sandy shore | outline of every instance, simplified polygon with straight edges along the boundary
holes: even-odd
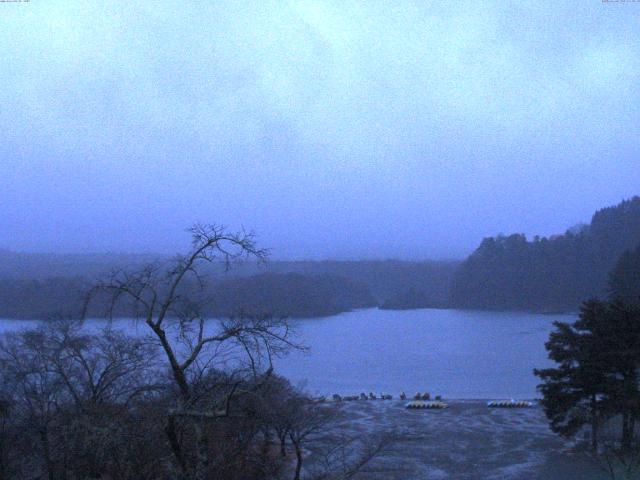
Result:
[[[571,477],[586,480],[606,478],[584,455],[572,452],[569,444],[549,430],[543,411],[539,406],[522,409],[488,409],[485,401],[447,401],[449,408],[442,410],[406,410],[404,402],[398,400],[384,401],[347,401],[327,408],[337,408],[341,413],[335,429],[365,438],[387,433],[393,435],[396,440],[378,457],[368,465],[366,471],[357,478],[376,479],[530,479],[563,480]]]

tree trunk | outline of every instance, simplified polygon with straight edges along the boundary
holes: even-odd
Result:
[[[598,452],[598,415],[596,397],[595,395],[592,395],[591,400],[591,445],[594,452]]]
[[[48,432],[46,428],[42,428],[40,431],[40,435],[43,449],[43,453],[45,458],[45,463],[47,471],[47,475],[49,480],[55,480],[53,464],[51,457],[49,440],[48,437]]]
[[[183,369],[182,369],[166,336],[166,332],[161,328],[153,324],[153,322],[146,322],[151,328],[158,338],[170,364],[171,370],[174,378],[184,400],[187,404],[190,397],[190,388]]]
[[[6,465],[6,457],[4,441],[0,442],[0,480],[8,480],[7,470]]]
[[[195,474],[194,476],[195,480],[207,480],[207,475],[209,464],[208,460],[209,456],[208,447],[208,440],[205,432],[200,424],[198,419],[194,419],[194,429],[196,445],[196,459]]]
[[[635,405],[637,394],[637,375],[635,369],[625,372],[623,383],[624,381],[623,418],[623,425],[621,446],[624,452],[628,452],[632,447],[635,431]]]
[[[0,480],[8,480],[7,474],[6,473],[6,469],[4,465],[4,463],[3,462],[1,466],[0,464]]]
[[[622,426],[622,430],[621,447],[623,451],[627,452],[630,450],[632,441],[632,434],[631,427],[630,414],[625,411],[622,417],[623,422]]]
[[[300,477],[303,460],[302,452],[300,446],[299,442],[295,442],[292,438],[292,443],[294,447],[296,456],[296,466],[295,471],[294,480],[300,480]]]
[[[172,452],[174,455],[179,466],[183,478],[188,478],[188,471],[186,463],[178,437],[176,429],[175,419],[173,416],[169,416],[165,428],[165,433],[169,442]]]
[[[283,435],[279,435],[280,443],[280,453],[282,457],[286,457],[286,434],[281,434]]]

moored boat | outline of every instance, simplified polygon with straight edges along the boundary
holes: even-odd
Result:
[[[533,403],[529,401],[523,401],[525,400],[517,401],[513,399],[508,400],[495,400],[487,402],[487,406],[490,408],[525,408],[532,407]]]
[[[448,407],[448,404],[438,401],[431,401],[415,400],[407,403],[405,406],[409,409],[443,409]]]

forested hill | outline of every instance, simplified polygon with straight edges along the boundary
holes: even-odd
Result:
[[[451,289],[450,305],[458,308],[511,309],[552,312],[557,311],[575,311],[582,301],[591,297],[604,297],[607,292],[608,275],[624,251],[634,249],[640,242],[640,197],[636,196],[617,205],[597,211],[593,216],[590,224],[572,228],[563,234],[546,238],[537,238],[530,242],[521,234],[484,239],[478,248],[460,266],[454,276]]]
[[[231,277],[211,283],[203,292],[196,284],[185,286],[187,293],[202,300],[203,312],[208,316],[224,317],[242,314],[254,315],[270,314],[276,316],[309,317],[325,316],[355,309],[375,306],[377,302],[366,287],[343,277],[328,275],[304,275],[291,273],[287,274],[265,274],[243,277]],[[80,277],[59,277],[40,280],[34,279],[0,279],[0,318],[43,319],[54,317],[78,316],[83,306],[83,294],[91,283]],[[92,304],[88,316],[102,316],[107,310],[106,302],[98,300]],[[113,314],[117,317],[134,316],[133,308],[123,301]]]
[[[202,273],[211,287],[206,291],[211,308],[207,313],[213,315],[230,315],[242,310],[246,312],[265,312],[296,317],[312,317],[329,315],[358,308],[371,307],[385,303],[391,298],[405,298],[408,292],[420,295],[421,303],[417,306],[440,305],[448,301],[450,283],[458,262],[448,261],[414,262],[390,260],[382,261],[275,261],[259,266],[252,262],[236,265],[226,274],[222,264],[204,265]],[[158,255],[68,255],[22,254],[0,250],[0,318],[47,318],[51,316],[77,314],[82,305],[82,292],[114,268],[130,271],[140,269],[147,261],[165,266],[170,257]],[[118,316],[128,316],[131,312],[123,311]]]

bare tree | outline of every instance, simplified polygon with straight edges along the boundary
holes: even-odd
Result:
[[[11,412],[11,404],[4,394],[3,397],[0,401],[0,480],[6,480],[10,478],[10,457],[9,453],[11,449],[11,445],[15,439],[11,431],[11,425],[9,419]]]
[[[309,458],[335,438],[332,423],[336,406],[317,404],[273,372],[273,359],[297,346],[286,321],[268,316],[243,316],[212,320],[207,319],[206,264],[219,260],[228,268],[233,261],[249,257],[264,259],[267,252],[257,249],[250,234],[228,234],[223,228],[197,226],[192,229],[193,241],[189,254],[175,258],[170,264],[150,264],[134,271],[116,271],[89,291],[84,313],[98,305],[111,317],[129,312],[145,327],[146,335],[128,335],[113,328],[111,322],[97,331],[92,324],[69,321],[46,322],[36,329],[5,335],[0,342],[0,378],[2,387],[0,409],[0,474],[3,478],[30,479],[116,478],[124,480],[150,480],[159,478],[193,480],[216,478],[229,480],[302,478],[314,472]],[[347,442],[341,455],[334,448],[327,456],[334,469],[324,471],[347,478],[363,468],[374,455],[361,446],[356,456],[344,453],[358,441]]]
[[[396,435],[389,432],[383,432],[365,437],[349,435],[330,435],[330,440],[321,439],[321,447],[314,450],[315,458],[311,469],[308,478],[312,480],[347,480],[357,478],[367,478],[371,471],[371,464],[378,457],[391,445],[395,442]],[[390,473],[389,469],[377,468],[376,473],[381,474]],[[325,437],[331,428],[325,428],[321,433]]]
[[[88,293],[86,306],[94,297],[106,294],[107,314],[111,316],[122,300],[131,307],[136,318],[142,320],[159,344],[177,391],[176,404],[167,412],[166,433],[182,478],[203,480],[212,465],[206,424],[229,416],[231,402],[239,396],[252,393],[241,387],[247,375],[257,378],[267,378],[272,370],[272,358],[297,345],[292,342],[287,321],[266,316],[240,316],[215,322],[207,322],[205,308],[207,300],[204,296],[206,281],[202,268],[205,264],[220,260],[227,268],[235,261],[252,257],[260,261],[266,260],[267,252],[257,248],[252,234],[228,232],[224,227],[212,225],[195,225],[190,231],[192,235],[192,249],[185,255],[177,256],[169,266],[148,265],[134,272],[116,271],[105,281],[94,286]],[[226,378],[226,384],[218,384],[202,389],[202,380],[210,369],[228,367],[233,366],[234,374]],[[181,440],[179,422],[188,422],[193,430],[194,444],[190,445]],[[215,398],[204,393],[214,391],[218,392]]]
[[[3,376],[4,395],[8,400],[14,415],[21,419],[26,438],[30,441],[41,460],[41,469],[49,480],[55,479],[55,469],[53,448],[51,440],[51,428],[59,415],[59,406],[65,402],[66,392],[61,378],[50,370],[44,344],[46,339],[42,331],[29,331],[19,334],[9,334],[0,345],[0,365]]]
[[[109,470],[113,471],[115,463],[126,461],[130,435],[122,435],[126,422],[122,421],[130,415],[132,403],[157,390],[158,386],[151,383],[153,377],[147,363],[154,349],[142,339],[129,337],[108,327],[96,334],[83,331],[79,323],[70,321],[49,321],[42,324],[36,329],[6,334],[0,343],[0,366],[6,415],[3,416],[3,436],[16,430],[20,432],[19,441],[7,447],[16,452],[17,463],[33,473],[40,471],[48,478],[65,478],[71,472],[95,475]],[[25,472],[13,471],[13,479],[29,475]]]
[[[288,404],[291,411],[288,434],[296,456],[296,462],[294,476],[294,480],[300,480],[304,457],[303,454],[303,444],[313,435],[323,431],[333,416],[331,411],[324,408],[320,408],[316,405],[310,403],[305,399],[300,397],[291,399]]]

